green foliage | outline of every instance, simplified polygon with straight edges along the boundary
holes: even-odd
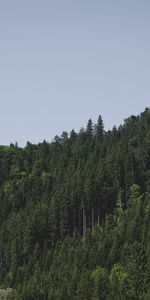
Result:
[[[128,299],[127,292],[128,294],[127,284],[127,280],[128,276],[127,272],[126,272],[124,267],[120,264],[115,264],[112,269],[110,273],[110,282],[112,298],[115,298],[117,300],[124,299]]]
[[[130,196],[131,200],[135,201],[133,200],[136,200],[140,195],[140,186],[136,185],[138,184],[133,184],[130,189],[131,193],[131,198]]]
[[[144,300],[146,298],[147,294],[150,290],[149,275],[150,270],[148,265],[147,258],[145,252],[145,250],[142,243],[140,242],[135,241],[133,244],[128,246],[125,250],[125,260],[126,264],[125,267],[128,273],[128,280],[127,278],[128,284],[128,292],[129,298],[134,299],[142,299]]]
[[[114,127],[111,131],[105,132],[102,117],[99,116],[97,124],[93,124],[91,118],[88,122],[86,129],[82,128],[78,134],[73,129],[70,134],[64,131],[60,137],[56,136],[51,143],[45,142],[35,145],[28,142],[25,148],[21,149],[16,145],[0,146],[0,282],[5,294],[7,287],[14,289],[10,299],[30,300],[34,299],[57,300],[105,300],[115,299],[122,300],[150,300],[149,278],[150,274],[150,227],[149,223],[150,215],[150,109],[147,108],[139,117],[132,116],[125,120],[124,124],[118,128]],[[83,224],[85,233],[83,237]]]
[[[98,267],[93,271],[92,276],[92,278],[94,282],[93,285],[93,295],[92,299],[95,300],[106,300],[108,296],[110,291],[109,290],[109,275],[107,270],[103,268],[99,267]]]

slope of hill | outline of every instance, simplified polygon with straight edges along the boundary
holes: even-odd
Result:
[[[15,294],[12,299],[78,300],[117,299],[127,300],[142,299],[150,299],[149,267],[150,259],[150,232],[149,228],[150,214],[150,109],[146,108],[141,115],[128,117],[119,128],[114,127],[111,131],[105,132],[102,118],[99,115],[98,122],[94,125],[90,119],[86,128],[77,133],[73,131],[69,134],[64,131],[60,137],[56,136],[53,142],[34,145],[28,142],[24,149],[12,144],[8,147],[0,146],[0,278],[1,288],[9,287],[16,290]]]

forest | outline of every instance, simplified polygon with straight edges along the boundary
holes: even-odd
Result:
[[[51,142],[44,141],[36,145],[28,141],[24,148],[20,148],[17,143],[6,146],[0,146],[0,289],[5,290],[9,288],[11,292],[6,299],[26,300],[150,300],[150,294],[150,108],[146,108],[139,116],[132,115],[124,120],[123,124],[106,132],[102,117],[100,114],[95,125],[90,118],[86,126],[77,133],[73,130],[69,133],[65,131],[61,136],[55,136]]]

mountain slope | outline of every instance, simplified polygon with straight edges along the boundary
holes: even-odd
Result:
[[[150,109],[146,108],[140,116],[130,116],[118,129],[114,127],[112,131],[105,132],[102,118],[99,115],[98,122],[94,125],[90,119],[86,128],[77,133],[73,131],[69,134],[64,131],[60,137],[56,136],[53,142],[34,145],[28,142],[24,150],[12,144],[8,147],[0,146],[0,279],[2,288],[9,287],[14,288],[18,294],[14,299],[85,299],[133,299],[149,299],[149,284],[147,279],[149,275],[149,244],[150,178]]]

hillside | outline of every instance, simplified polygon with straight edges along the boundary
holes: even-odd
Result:
[[[16,145],[0,146],[0,281],[1,289],[14,288],[14,295],[8,298],[14,299],[33,300],[108,300],[112,299],[119,300],[150,300],[150,156],[150,109],[146,108],[140,115],[127,118],[119,128],[114,127],[111,131],[105,131],[102,116],[98,118],[97,124],[93,124],[91,118],[88,122],[86,128],[77,133],[73,130],[69,133],[63,132],[61,136],[56,136],[51,143],[45,142],[35,145],[28,142],[25,148],[20,148]]]

